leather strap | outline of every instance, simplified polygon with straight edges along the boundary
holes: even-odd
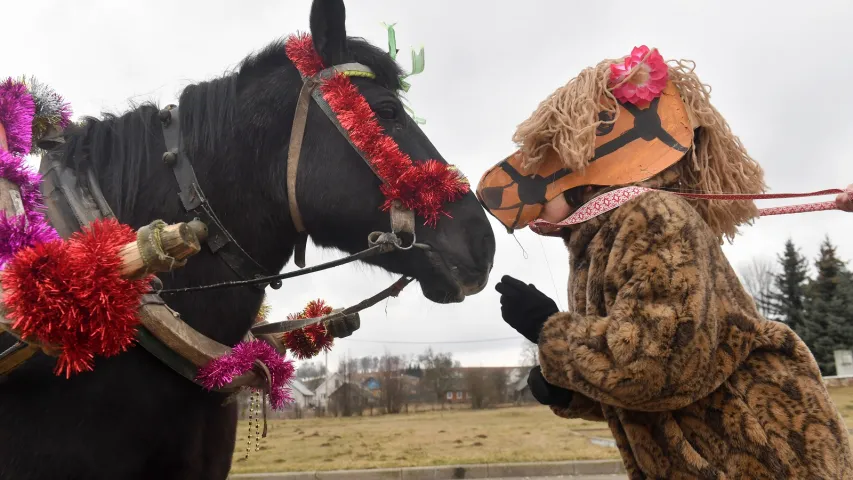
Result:
[[[193,329],[179,318],[179,314],[171,310],[157,294],[145,294],[139,311],[140,321],[137,336],[140,346],[188,380],[195,381],[198,366],[231,350],[228,347],[212,340]],[[103,196],[93,172],[87,171],[88,182],[81,182],[76,172],[61,163],[61,150],[50,150],[43,155],[40,170],[43,176],[41,187],[47,208],[47,217],[63,238],[67,238],[73,233],[97,218],[115,218],[113,213]],[[30,343],[27,348],[17,347],[2,354],[7,360],[0,369],[4,375],[44,348]],[[233,383],[217,390],[223,392],[232,392],[245,385],[259,385],[259,375],[254,370],[235,379]]]
[[[364,152],[357,148],[350,138],[349,133],[341,124],[336,115],[318,87],[336,74],[351,76],[374,77],[372,70],[363,64],[355,63],[346,63],[324,69],[312,77],[303,77],[303,83],[296,105],[289,144],[287,163],[287,179],[288,201],[292,222],[298,235],[295,243],[294,262],[300,269],[306,266],[305,256],[308,236],[298,205],[296,193],[297,175],[311,97],[342,135],[359,154],[375,175],[384,181],[378,174]],[[391,213],[392,223],[400,229],[392,228],[395,233],[402,232],[414,233],[414,213],[402,208],[398,203]]]
[[[208,226],[209,234],[206,243],[211,251],[229,266],[240,279],[247,280],[270,275],[267,271],[244,250],[223,225],[213,210],[203,192],[190,162],[182,148],[180,118],[178,106],[170,105],[160,112],[160,118],[163,125],[163,134],[167,150],[163,157],[165,163],[171,168],[179,187],[179,197],[184,208],[188,214],[188,221],[197,217]],[[259,284],[254,287],[264,290],[266,285]]]
[[[307,233],[298,206],[296,194],[297,173],[306,124],[310,101],[313,92],[319,84],[315,79],[309,78],[304,81],[297,101],[289,144],[287,164],[287,180],[288,200],[291,219],[298,235],[295,250],[294,261],[299,268],[304,268],[306,264],[305,257],[307,242]]]
[[[12,346],[0,354],[0,377],[7,375],[41,350],[38,346],[28,344],[22,341],[18,341]]]

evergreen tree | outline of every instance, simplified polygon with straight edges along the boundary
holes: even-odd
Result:
[[[822,244],[818,258],[815,263],[817,273],[806,289],[805,302],[806,312],[805,317],[804,339],[818,362],[823,375],[835,375],[834,351],[850,349],[853,344],[853,283],[850,272],[846,268],[844,264],[837,256],[835,248],[827,237]]]
[[[768,309],[772,312],[772,316],[788,324],[802,338],[803,332],[805,308],[804,304],[806,281],[808,280],[807,261],[799,252],[791,240],[786,241],[784,253],[778,257],[781,268],[781,272],[775,275],[775,287],[769,295]]]

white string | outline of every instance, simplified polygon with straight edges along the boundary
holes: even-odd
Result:
[[[548,257],[541,239],[541,236],[537,235],[546,265],[548,269],[549,275],[555,295],[554,299],[557,306],[562,312],[563,310],[561,305],[559,291],[556,286]]]

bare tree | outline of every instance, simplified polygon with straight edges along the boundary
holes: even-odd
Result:
[[[353,370],[353,365],[358,363],[347,357],[343,357],[339,361],[337,373],[343,378],[343,392],[332,392],[336,397],[334,402],[329,399],[329,403],[334,409],[333,414],[336,416],[340,415],[350,417],[354,412],[355,405],[350,394],[350,390],[353,374],[358,372]]]
[[[401,377],[402,373],[403,361],[399,356],[393,356],[386,354],[380,360],[381,401],[386,413],[393,414],[400,413],[405,400],[405,394],[403,381]]]
[[[347,358],[347,370],[350,375],[354,376],[359,373],[359,364],[360,366],[359,358]]]
[[[373,370],[372,369],[371,357],[363,357],[359,359],[360,372],[363,374],[369,373]]]
[[[501,404],[507,402],[508,394],[509,372],[503,368],[495,368],[488,371],[487,375],[488,379],[489,395],[490,404]]]
[[[308,379],[321,377],[325,377],[327,372],[325,366],[320,362],[305,362],[298,367],[296,374],[298,379]]]
[[[437,402],[441,404],[443,408],[446,399],[445,395],[452,387],[454,376],[454,368],[458,368],[460,362],[454,362],[451,353],[434,353],[430,347],[425,353],[419,356],[419,360],[423,368],[423,376],[422,381],[426,388],[434,394]]]
[[[755,257],[744,267],[742,267],[740,272],[744,286],[754,299],[757,308],[760,314],[766,318],[771,318],[773,313],[771,305],[772,295],[774,291],[775,269],[775,263],[764,257]]]
[[[490,387],[487,376],[486,370],[482,368],[469,368],[464,371],[463,375],[465,384],[471,403],[472,409],[481,409],[486,408],[489,404],[489,393]]]
[[[531,342],[525,339],[521,355],[521,367],[534,367],[539,365],[539,356],[538,345]]]

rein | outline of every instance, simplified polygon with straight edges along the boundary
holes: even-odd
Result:
[[[581,206],[567,218],[559,222],[550,222],[540,219],[535,220],[529,224],[531,230],[541,235],[552,236],[558,236],[559,232],[552,229],[559,229],[582,223],[612,210],[645,193],[656,191],[668,193],[692,199],[737,201],[743,200],[782,199],[811,197],[840,194],[844,191],[840,189],[829,189],[812,192],[802,193],[754,194],[709,194],[678,192],[635,186],[629,186],[605,192]],[[827,201],[784,206],[758,209],[759,217],[821,211],[838,210],[836,203],[832,201]]]

